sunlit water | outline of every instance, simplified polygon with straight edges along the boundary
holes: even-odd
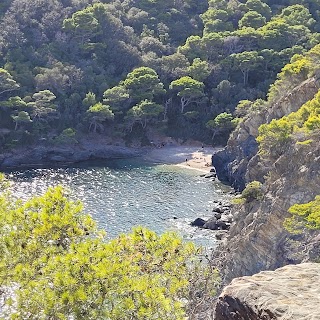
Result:
[[[214,235],[212,231],[200,230],[189,225],[191,221],[198,217],[210,217],[210,210],[214,201],[228,198],[227,192],[228,188],[220,184],[201,177],[199,171],[184,169],[170,165],[154,165],[137,159],[129,160],[103,161],[86,163],[68,168],[37,169],[9,172],[8,177],[14,182],[13,189],[16,196],[26,199],[32,195],[40,195],[50,186],[61,185],[69,189],[73,199],[79,199],[84,203],[85,211],[91,214],[101,227],[107,231],[107,235],[111,238],[121,233],[129,232],[133,226],[143,225],[159,233],[169,230],[179,232],[185,239],[194,239],[197,243],[207,246],[214,245]]]

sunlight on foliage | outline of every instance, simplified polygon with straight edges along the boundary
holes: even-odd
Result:
[[[292,214],[292,217],[286,219],[284,223],[285,228],[291,233],[298,234],[302,233],[305,229],[316,230],[320,230],[320,196],[316,196],[314,201],[309,202],[304,204],[296,204],[290,207],[288,211]]]
[[[158,236],[153,232],[141,227],[135,228],[131,234],[120,236],[112,241],[106,241],[104,233],[98,230],[92,218],[84,214],[82,204],[77,201],[70,201],[61,187],[51,188],[42,196],[32,198],[25,202],[15,199],[8,193],[3,193],[0,198],[0,286],[15,288],[14,299],[7,297],[6,319],[52,319],[161,319],[185,319],[187,309],[205,294],[214,293],[218,278],[215,271],[200,263],[196,255],[198,251],[192,243],[186,243],[174,233],[168,233]],[[204,284],[195,275],[200,273],[203,280],[209,278],[212,285],[191,301],[191,292],[195,290],[198,283],[202,289]],[[5,182],[4,176],[0,175],[1,184]],[[204,276],[209,269],[210,273]]]

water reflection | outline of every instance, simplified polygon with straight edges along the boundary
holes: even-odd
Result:
[[[136,159],[131,161],[104,161],[82,164],[77,167],[49,169],[39,169],[9,172],[9,177],[14,183],[13,189],[16,196],[26,199],[32,195],[41,195],[49,186],[61,185],[69,189],[72,198],[81,200],[84,204],[86,212],[90,213],[98,222],[100,227],[106,230],[109,237],[114,237],[120,233],[130,231],[134,225],[143,225],[161,233],[167,229],[178,231],[186,238],[190,238],[190,234],[200,242],[212,241],[212,233],[207,231],[201,232],[188,226],[189,222],[199,216],[205,217],[210,215],[210,204],[215,200],[227,197],[225,193],[226,187],[218,183],[199,177],[199,172],[166,165],[151,165]]]

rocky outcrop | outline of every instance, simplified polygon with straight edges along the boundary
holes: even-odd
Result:
[[[64,146],[50,146],[44,145],[22,148],[5,153],[0,154],[0,170],[5,169],[35,167],[52,166],[70,164],[88,160],[103,159],[112,159],[133,157],[141,155],[141,150],[120,146],[97,144],[93,143],[88,143]]]
[[[258,127],[263,123],[268,123],[274,118],[278,118],[298,110],[304,103],[313,98],[320,86],[320,82],[315,77],[305,81],[288,94],[268,108],[250,114],[250,118],[245,119],[231,137],[225,150],[213,156],[213,160],[219,178],[230,181],[236,188],[242,190],[247,182],[255,180],[263,182],[263,195],[261,199],[248,202],[242,205],[234,206],[232,213],[234,221],[231,227],[227,241],[220,245],[216,254],[216,260],[220,266],[224,284],[228,284],[233,278],[254,274],[263,270],[274,270],[285,265],[311,261],[315,261],[320,255],[320,240],[319,231],[306,232],[302,235],[291,235],[283,227],[284,220],[289,216],[288,211],[289,207],[296,203],[304,203],[314,200],[315,196],[320,194],[320,133],[315,131],[308,144],[300,144],[293,140],[284,153],[278,159],[260,159],[257,153],[257,145],[255,138],[258,134]]]
[[[320,319],[320,264],[314,263],[307,263],[303,264],[286,266],[275,271],[267,271],[261,272],[253,276],[234,279],[223,291],[219,298],[215,312],[215,320],[289,320],[316,320]]]
[[[262,270],[272,270],[288,264],[294,264],[307,261],[313,261],[320,256],[320,243],[319,230],[301,235],[290,235],[283,227],[283,221],[288,215],[287,209],[295,203],[310,202],[320,191],[320,150],[319,137],[315,135],[311,144],[305,145],[293,144],[274,164],[264,185],[264,195],[261,199],[252,201],[241,206],[234,206],[233,211],[234,223],[231,227],[228,239],[219,249],[219,255],[218,260],[223,262],[221,266],[225,283],[229,283],[233,278],[246,275],[251,275]]]
[[[237,190],[243,190],[247,181],[257,180],[263,182],[264,173],[269,169],[259,165],[259,160],[257,157],[258,146],[255,139],[258,135],[258,129],[261,124],[268,123],[273,119],[277,119],[296,111],[306,102],[313,98],[320,88],[320,80],[314,77],[305,81],[301,84],[285,95],[275,103],[267,103],[268,107],[264,106],[259,110],[250,112],[250,115],[243,120],[232,134],[225,149],[213,155],[212,162],[217,171],[217,175],[220,180],[228,182]]]

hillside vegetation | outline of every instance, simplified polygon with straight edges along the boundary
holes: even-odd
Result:
[[[74,143],[80,138],[92,134],[101,134],[112,139],[124,139],[128,144],[135,137],[147,144],[150,131],[185,139],[192,138],[215,143],[224,141],[237,122],[232,119],[241,116],[242,107],[259,98],[265,98],[269,87],[282,67],[295,55],[302,54],[320,41],[319,3],[315,1],[263,1],[259,0],[237,1],[192,0],[184,1],[135,1],[53,0],[32,2],[25,0],[3,1],[0,7],[1,26],[0,45],[0,147],[7,149],[24,144],[31,144],[41,140],[49,144]]]

